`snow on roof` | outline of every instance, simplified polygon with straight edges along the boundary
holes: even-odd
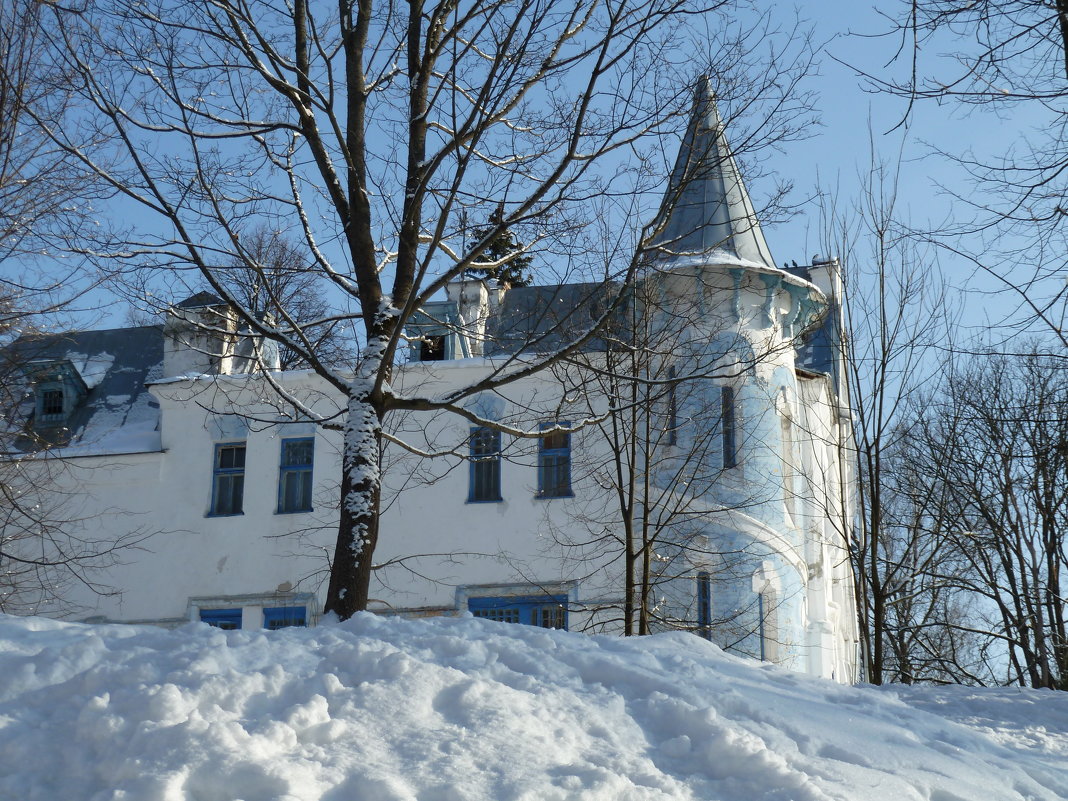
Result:
[[[27,801],[93,801],[97,799],[242,799],[246,801],[568,801],[902,801],[906,799],[1060,801],[1068,796],[1068,693],[961,687],[848,687],[729,656],[690,633],[628,638],[590,636],[474,619],[403,620],[363,614],[346,623],[313,629],[223,631],[197,623],[173,631],[135,626],[90,626],[0,615],[0,797]]]
[[[64,423],[70,433],[68,444],[53,452],[66,456],[81,456],[159,451],[161,447],[158,404],[147,391],[146,384],[162,375],[163,345],[161,326],[145,326],[95,331],[83,331],[25,336],[13,343],[9,351],[11,359],[24,363],[70,362],[89,390]]]
[[[85,384],[87,389],[92,389],[99,385],[114,362],[115,356],[106,352],[94,354],[79,353],[75,351],[67,351],[66,358],[75,368]]]

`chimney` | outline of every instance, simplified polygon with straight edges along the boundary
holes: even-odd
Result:
[[[485,282],[480,279],[467,279],[461,278],[449,283],[446,287],[447,299],[456,305],[459,321],[457,336],[464,339],[467,344],[467,351],[472,356],[482,356],[486,331],[486,323],[491,309],[491,298],[497,301],[502,290],[488,290]]]
[[[231,374],[237,339],[237,318],[233,309],[224,301],[208,292],[200,292],[167,309],[164,325],[164,373],[166,377],[212,374]]]
[[[276,371],[281,369],[280,358],[280,350],[276,342],[252,333],[251,326],[243,324],[237,335],[237,342],[232,361],[232,372],[238,374],[247,374],[261,370]],[[267,313],[261,313],[256,316],[264,324],[270,326],[274,324],[272,316]]]

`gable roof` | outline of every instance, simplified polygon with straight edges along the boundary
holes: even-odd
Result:
[[[207,307],[221,305],[226,305],[225,301],[209,291],[201,291],[174,305],[177,308],[190,309]]]

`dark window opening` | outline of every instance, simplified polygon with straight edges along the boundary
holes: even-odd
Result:
[[[722,439],[722,456],[724,468],[732,468],[737,465],[735,404],[733,388],[725,386],[721,388],[721,417]]]
[[[428,336],[423,336],[420,342],[419,361],[434,361],[445,360],[446,356],[445,351],[445,335],[432,335]]]
[[[668,368],[668,381],[670,382],[668,386],[667,409],[667,445],[677,445],[678,416],[677,389],[676,379],[677,375],[675,366],[673,365]]]
[[[41,411],[43,416],[47,418],[52,418],[61,417],[64,412],[64,394],[62,389],[47,389],[42,392],[41,399]]]
[[[698,572],[697,577],[697,634],[705,639],[712,640],[711,578],[708,572]]]

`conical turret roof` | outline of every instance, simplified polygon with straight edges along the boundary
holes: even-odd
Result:
[[[649,247],[659,261],[668,262],[684,258],[688,260],[703,257],[716,263],[756,264],[774,269],[775,264],[756,217],[753,206],[727,142],[708,78],[702,75],[695,91],[694,106],[658,219],[664,221]]]

